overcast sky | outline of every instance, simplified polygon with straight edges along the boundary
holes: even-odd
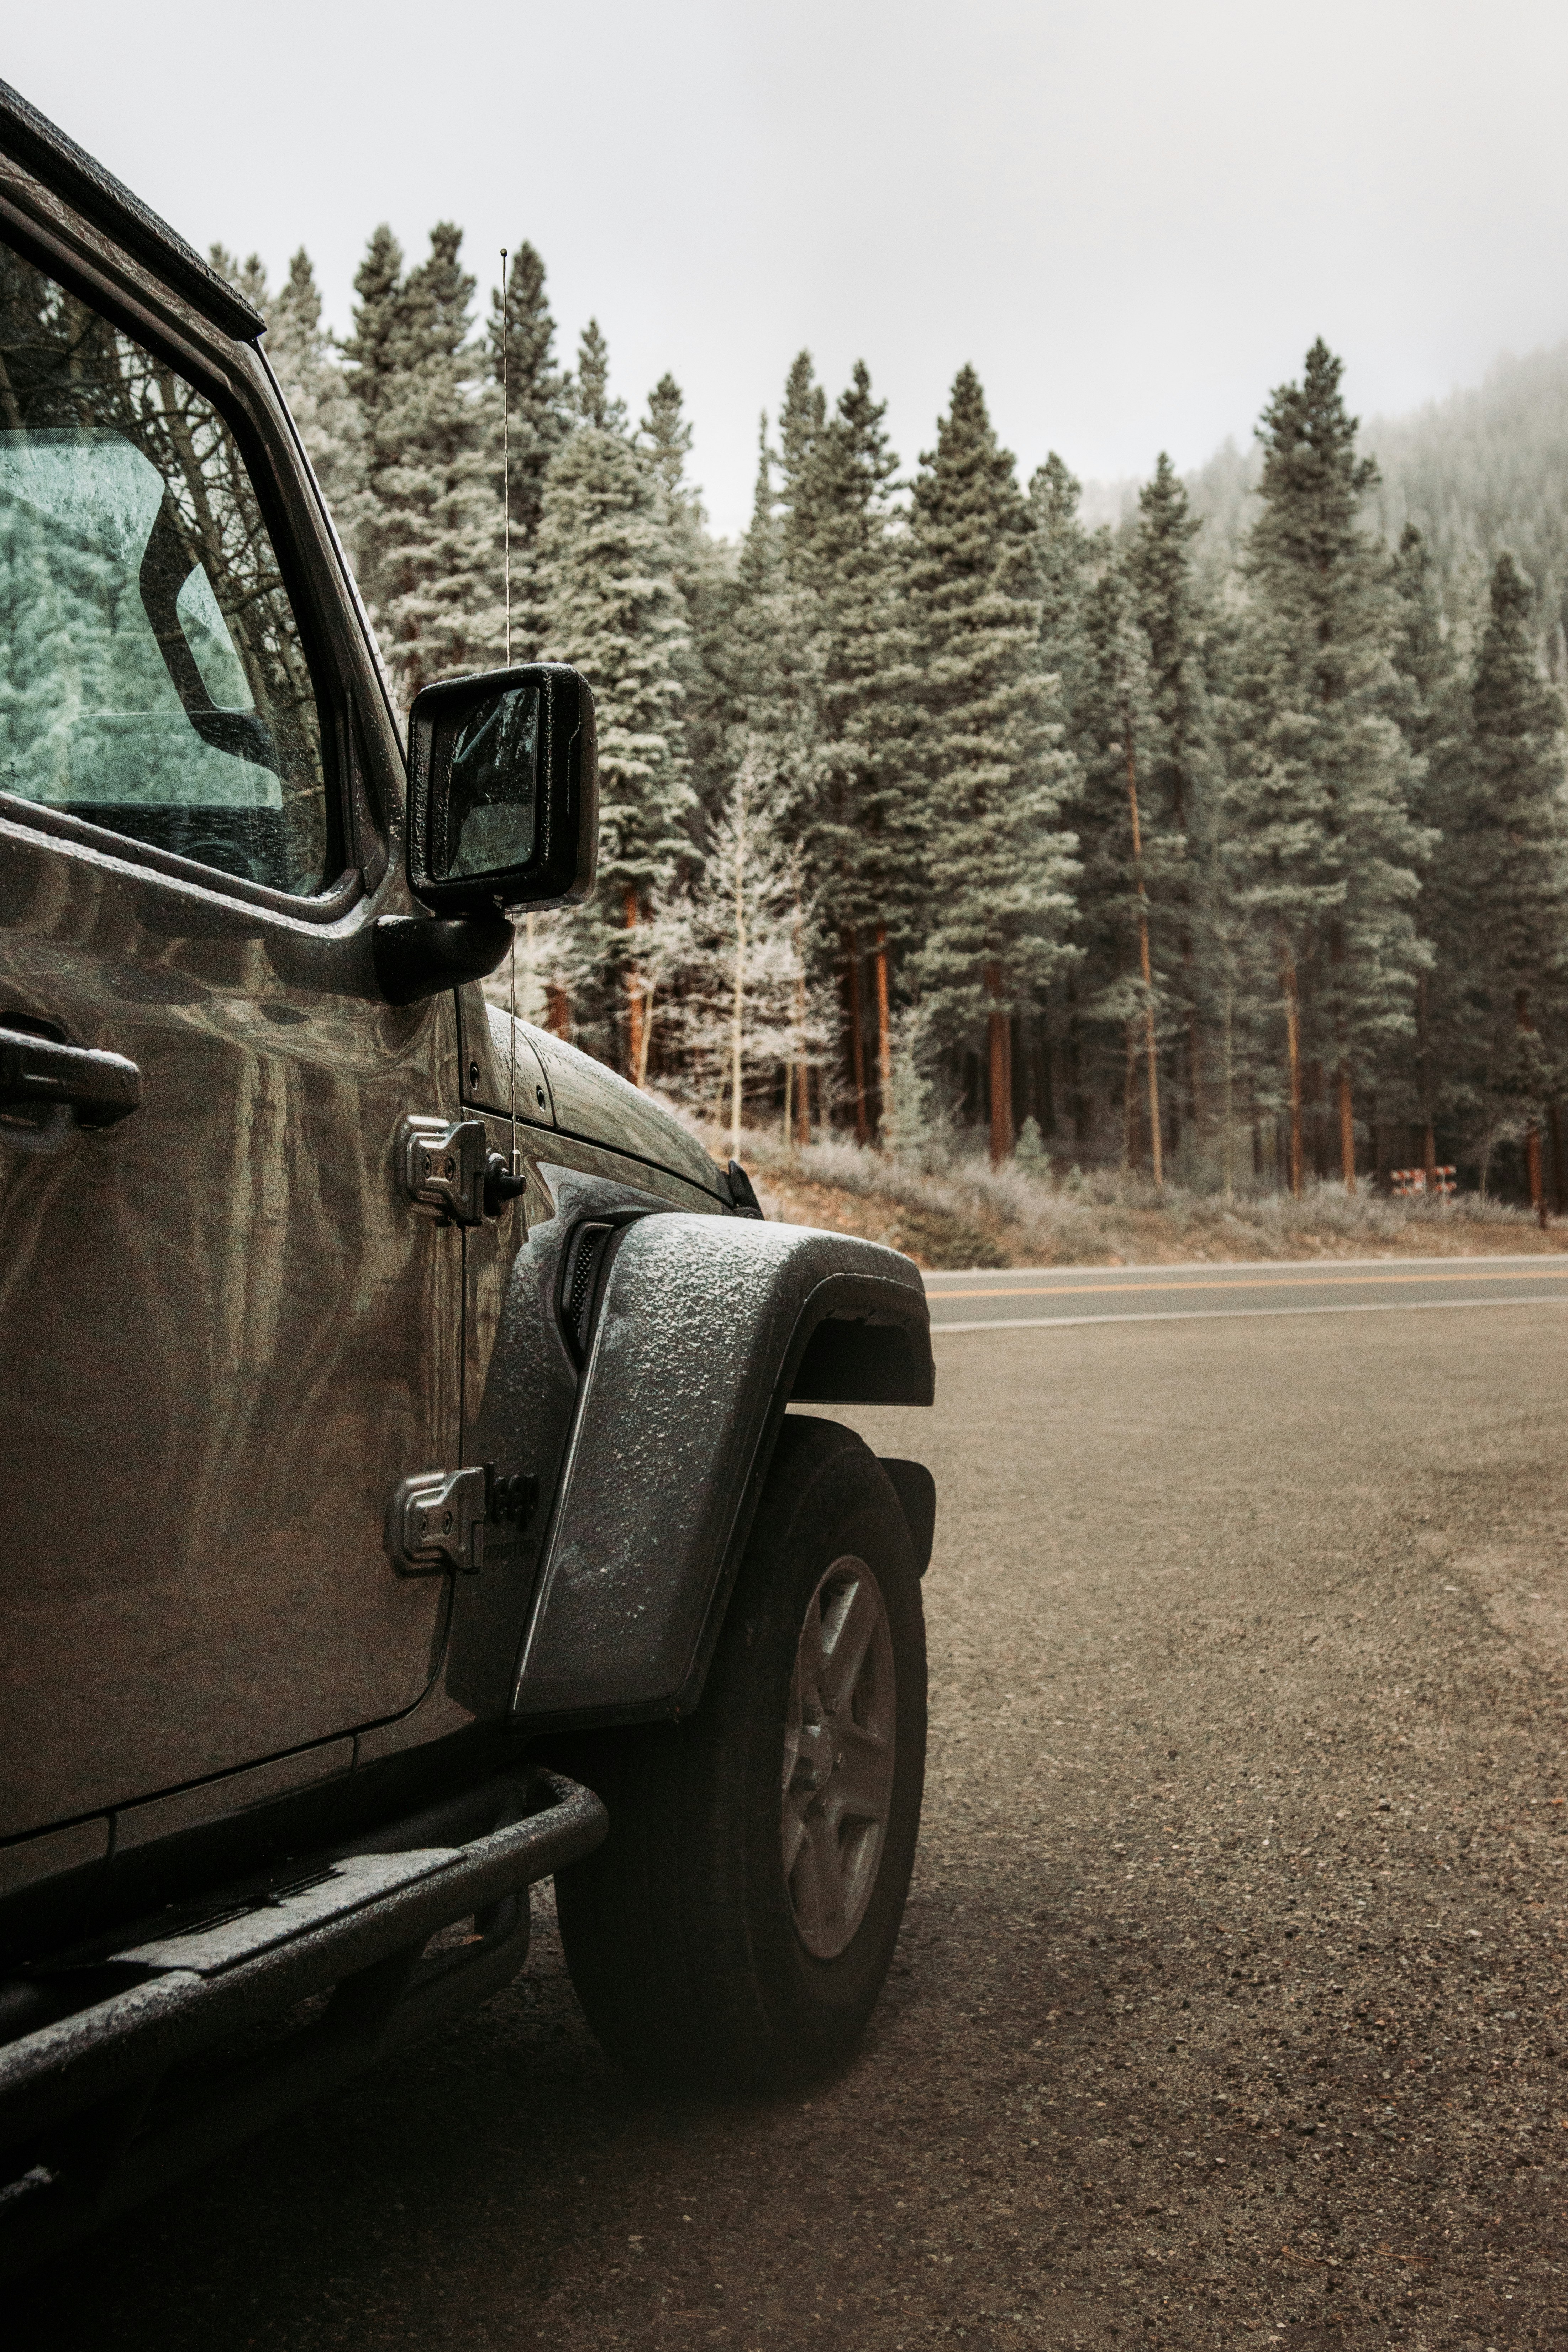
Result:
[[[858,356],[867,359],[907,467],[928,446],[954,372],[972,361],[1026,473],[1055,446],[1086,478],[1145,473],[1163,446],[1185,467],[1250,429],[1263,398],[1320,331],[1347,358],[1349,396],[1363,415],[1394,413],[1479,378],[1493,358],[1568,337],[1568,12],[1560,0],[1133,1],[1024,5],[1017,0],[600,0],[592,9],[526,1],[270,1],[265,8],[77,0],[11,17],[0,71],[196,244],[259,250],[276,280],[300,242],[314,257],[331,322],[346,330],[359,252],[384,218],[416,257],[437,217],[463,225],[469,264],[489,289],[500,245],[530,237],[542,253],[566,356],[591,314],[608,336],[616,388],[637,407],[667,366],[684,386],[697,435],[696,470],[719,528],[744,522],[758,418],[804,344],[836,393]]]

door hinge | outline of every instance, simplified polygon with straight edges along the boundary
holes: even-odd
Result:
[[[386,1548],[395,1568],[404,1574],[444,1573],[448,1569],[477,1574],[483,1565],[484,1527],[489,1511],[489,1466],[473,1465],[455,1471],[432,1471],[405,1479],[397,1488],[388,1514]]]
[[[406,1478],[397,1488],[388,1512],[385,1546],[395,1568],[403,1574],[445,1573],[450,1568],[464,1573],[479,1573],[484,1563],[486,1524],[510,1525],[520,1533],[528,1526],[538,1505],[538,1480],[531,1474],[497,1475],[491,1463],[450,1471],[436,1470]]]
[[[452,1122],[437,1118],[410,1116],[403,1120],[400,1131],[402,1180],[405,1191],[416,1210],[439,1221],[478,1226],[485,1215],[485,1184],[489,1150],[487,1131],[482,1120],[467,1119]]]

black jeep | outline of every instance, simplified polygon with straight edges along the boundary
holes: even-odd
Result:
[[[0,1436],[6,1536],[0,1572],[0,2261],[16,2268],[503,1984],[526,1958],[530,1883],[553,1872],[566,1954],[594,2029],[626,2065],[689,2085],[783,2083],[833,2063],[852,2045],[889,1966],[917,1839],[926,1718],[920,1578],[931,1542],[931,1482],[793,1401],[929,1404],[933,1378],[923,1291],[909,1261],[870,1244],[763,1223],[741,1170],[722,1171],[647,1097],[563,1043],[491,1010],[479,983],[507,954],[513,912],[584,898],[595,858],[593,698],[570,668],[533,666],[431,686],[414,704],[405,754],[354,584],[267,362],[260,317],[92,160],[0,84]]]

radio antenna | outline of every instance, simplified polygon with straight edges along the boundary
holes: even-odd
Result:
[[[501,272],[500,369],[503,408],[503,569],[505,623],[505,666],[510,667],[511,649],[511,593],[510,555],[510,417],[508,372],[510,310],[510,291],[507,276],[509,250],[500,248]]]
[[[510,669],[511,663],[511,591],[510,552],[510,417],[508,368],[510,316],[509,250],[500,247],[501,271],[500,362],[503,411],[503,588],[505,625],[505,667]],[[510,1024],[509,1040],[510,1149],[510,1171],[514,1181],[523,1176],[517,1130],[517,1054],[516,924],[513,920],[509,952],[509,1005]]]

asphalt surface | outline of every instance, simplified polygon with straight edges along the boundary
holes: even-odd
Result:
[[[1194,1264],[1113,1268],[1100,1266],[926,1274],[934,1328],[948,1330],[1121,1319],[1161,1320],[1354,1312],[1374,1313],[1513,1303],[1568,1302],[1568,1262],[1500,1255],[1413,1264],[1409,1258],[1319,1265],[1292,1261],[1227,1265]]]
[[[268,2136],[11,2293],[7,2346],[214,2352],[212,2347],[1559,2347],[1568,2343],[1563,1698],[1568,1330],[1513,1284],[1493,1307],[946,1332],[936,1413],[857,1415],[875,1444],[930,1460],[943,1499],[928,1591],[934,1731],[921,1855],[895,1974],[857,2062],[810,2095],[731,2108],[660,2106],[638,2095],[601,2058],[577,2011],[547,1914],[525,1979],[441,2038]]]

